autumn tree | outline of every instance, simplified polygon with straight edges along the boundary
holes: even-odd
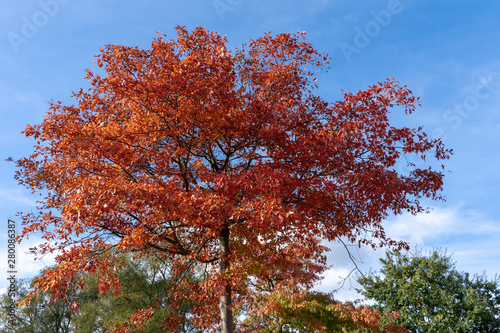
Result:
[[[102,271],[98,288],[119,291],[117,253],[132,253],[138,258],[146,254],[172,261],[172,285],[166,291],[172,301],[168,306],[177,307],[186,297],[196,299],[189,318],[200,328],[232,332],[239,319],[233,316],[233,310],[244,304],[250,308],[255,301],[253,291],[268,285],[279,286],[288,282],[306,291],[327,267],[321,240],[347,239],[360,244],[406,246],[387,238],[381,223],[388,214],[408,211],[415,214],[423,210],[421,198],[441,199],[443,172],[422,164],[409,166],[409,173],[397,173],[396,163],[406,154],[416,154],[422,158],[448,159],[450,153],[439,139],[429,139],[421,128],[393,127],[387,117],[391,108],[411,114],[420,103],[410,90],[393,80],[386,80],[357,93],[344,93],[340,101],[329,103],[315,93],[317,72],[328,65],[328,56],[317,51],[306,41],[304,34],[266,34],[233,51],[226,49],[226,38],[202,28],[191,31],[177,26],[177,39],[156,38],[149,49],[108,44],[97,57],[96,65],[106,74],[87,72],[90,88],[73,93],[75,104],[52,103],[42,124],[27,127],[23,133],[37,141],[32,155],[18,160],[17,179],[24,185],[43,194],[38,212],[22,215],[24,226],[22,239],[35,232],[41,232],[45,241],[35,251],[58,251],[57,267],[38,279],[33,293],[53,288],[55,297],[63,295],[78,272]],[[117,329],[125,332],[153,315],[162,304],[137,311],[129,325]],[[193,281],[185,277],[201,264],[205,279]],[[175,324],[175,315],[167,322]]]
[[[414,333],[425,332],[456,332],[460,333],[477,332],[500,332],[500,291],[498,278],[490,281],[485,275],[478,275],[472,276],[468,273],[456,271],[455,264],[449,255],[437,249],[427,254],[419,252],[411,253],[389,252],[380,260],[382,267],[379,273],[373,273],[358,279],[363,288],[359,291],[368,298],[376,302],[376,308],[381,311],[398,312],[400,316],[394,321]]]
[[[244,333],[256,332],[271,333],[275,332],[284,333],[316,333],[323,332],[364,333],[368,332],[375,333],[407,333],[406,329],[399,327],[392,322],[400,315],[396,313],[384,313],[365,305],[356,304],[352,302],[340,302],[335,300],[331,294],[315,291],[297,291],[293,288],[289,288],[272,294],[261,293],[257,298],[262,311],[256,311],[247,316],[237,331]]]

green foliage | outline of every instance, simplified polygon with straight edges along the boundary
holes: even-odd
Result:
[[[130,314],[137,310],[154,306],[157,302],[164,304],[169,301],[165,291],[170,288],[169,264],[155,259],[143,257],[140,262],[124,257],[125,268],[119,274],[121,286],[119,295],[109,291],[106,295],[99,295],[98,288],[99,278],[95,275],[87,275],[86,283],[81,295],[83,301],[82,306],[74,320],[74,325],[77,333],[105,332],[126,321]],[[163,306],[155,312],[153,317],[148,320],[144,328],[134,331],[136,333],[149,333],[164,332],[162,326],[166,317],[170,314]],[[192,303],[188,300],[176,310],[185,319]],[[184,320],[178,332],[198,332],[193,326],[189,325],[188,320]]]
[[[84,274],[85,286],[80,292],[69,292],[65,301],[50,302],[51,292],[42,292],[37,295],[38,303],[35,299],[16,310],[17,323],[14,327],[6,325],[9,319],[5,305],[9,302],[7,295],[2,295],[0,299],[0,333],[70,333],[84,333],[109,332],[113,327],[126,321],[134,311],[150,307],[159,304],[165,305],[169,300],[164,291],[168,289],[170,283],[169,264],[155,259],[143,257],[140,262],[123,256],[123,268],[119,273],[121,284],[120,293],[109,292],[105,295],[99,293],[99,272],[92,274],[88,273]],[[164,306],[156,311],[154,316],[147,321],[145,327],[139,330],[135,330],[134,333],[157,333],[164,332],[162,325],[169,314]],[[185,319],[180,325],[178,332],[187,333],[200,332],[190,325],[186,317],[192,303],[188,300],[177,309],[177,314]],[[18,295],[20,299],[27,297],[30,280],[25,280],[20,284]],[[81,306],[77,313],[70,311],[70,304],[77,301]]]
[[[385,258],[381,259],[382,267],[380,274],[371,274],[357,279],[363,288],[359,290],[364,296],[377,302],[375,308],[384,312],[399,312],[400,317],[395,320],[396,324],[407,328],[412,332],[486,332],[491,333],[500,331],[500,291],[498,286],[499,280],[488,281],[485,275],[476,275],[472,277],[467,273],[457,271],[451,257],[441,251],[435,250],[427,255],[418,252],[412,253],[388,252]]]
[[[238,331],[242,333],[251,332],[276,333],[373,333],[389,332],[400,333],[407,331],[397,327],[392,321],[392,315],[386,316],[375,310],[363,305],[357,305],[351,302],[340,302],[334,299],[333,294],[314,291],[296,291],[291,289],[272,294],[260,294],[259,303],[266,311],[257,311],[247,317]],[[380,323],[383,316],[385,320],[385,324]]]
[[[341,312],[333,306],[337,304],[327,294],[309,292],[301,297],[294,297],[288,294],[279,294],[270,296],[266,300],[267,306],[271,309],[260,321],[257,317],[247,319],[245,332],[258,327],[259,331],[266,333],[271,333],[275,332],[286,333],[298,332],[305,333],[314,333],[320,330],[326,332],[341,332],[341,326],[348,324],[340,319]]]
[[[71,325],[73,314],[69,309],[69,304],[75,300],[74,296],[70,296],[66,301],[54,302],[50,302],[51,295],[50,292],[42,292],[37,297],[37,302],[35,299],[28,305],[15,309],[15,323],[12,327],[9,323],[8,309],[6,307],[9,301],[8,294],[0,295],[0,333],[61,333],[72,332]],[[18,287],[16,297],[19,301],[27,296],[29,287],[32,285],[30,279],[18,280]]]

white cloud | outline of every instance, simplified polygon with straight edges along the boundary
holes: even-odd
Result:
[[[3,205],[10,206],[8,205],[14,204],[19,205],[36,206],[36,200],[33,199],[26,196],[25,195],[21,189],[16,189],[0,188],[0,199]]]
[[[23,240],[21,244],[17,244],[16,253],[16,263],[17,279],[33,278],[43,269],[54,264],[55,254],[49,254],[40,259],[35,260],[32,255],[28,254],[29,248],[37,246],[44,241],[38,236],[33,235],[28,239]],[[0,258],[6,258],[0,261],[0,272],[3,272],[4,277],[0,279],[0,291],[5,290],[8,286],[8,282],[6,279],[8,269],[7,254],[7,246],[2,246],[0,249]],[[7,244],[5,236],[1,244]]]
[[[384,224],[388,236],[394,239],[407,241],[413,250],[417,247],[424,251],[440,248],[444,249],[456,260],[456,269],[474,274],[486,271],[491,279],[498,271],[498,262],[500,258],[500,252],[497,247],[500,236],[500,222],[492,221],[478,211],[467,209],[462,206],[446,208],[436,207],[427,214],[420,214],[416,216],[408,214],[397,216]],[[331,243],[327,244],[332,250],[328,254],[328,261],[333,267],[324,273],[322,283],[315,288],[318,290],[328,292],[338,289],[341,285],[342,280],[347,278],[355,266],[342,245],[337,243]],[[375,251],[368,247],[359,248],[352,246],[350,251],[362,273],[380,270],[379,258],[385,256],[385,248]],[[352,300],[364,298],[354,290],[358,286],[355,272],[345,283],[343,288],[335,293],[336,300]]]
[[[334,297],[336,300],[343,301],[352,301],[363,298],[359,295],[358,295],[354,288],[359,288],[359,285],[356,281],[356,274],[349,268],[344,267],[342,268],[333,268],[326,271],[322,275],[324,279],[322,283],[315,288],[316,290],[324,292],[335,292]]]
[[[370,247],[359,247],[350,243],[346,243],[349,253],[343,244],[339,242],[333,242],[326,244],[331,250],[327,255],[328,263],[331,267],[322,274],[323,280],[315,289],[324,292],[335,292],[334,296],[336,300],[345,301],[352,301],[364,298],[358,294],[355,289],[360,287],[356,280],[359,273],[356,268],[356,265],[362,273],[367,273],[382,254],[383,256],[383,251],[375,251]]]
[[[433,239],[440,236],[440,235],[447,234],[453,231],[453,226],[457,223],[456,219],[456,211],[448,209],[435,209],[429,213],[416,215],[406,214],[398,216],[395,219],[386,229],[387,234],[392,238],[408,241],[411,244],[423,244],[426,240]]]
[[[500,233],[500,225],[494,221],[489,220],[478,211],[465,209],[460,206],[450,208],[433,208],[429,213],[416,215],[406,214],[398,216],[386,225],[386,231],[388,236],[395,239],[399,239],[407,241],[412,245],[425,245],[442,246],[442,239],[448,237],[488,235],[492,233]]]

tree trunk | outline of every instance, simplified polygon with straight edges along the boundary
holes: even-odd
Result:
[[[220,306],[221,324],[221,333],[233,333],[233,316],[231,307],[232,303],[231,297],[232,291],[231,286],[232,285],[228,284],[223,286],[223,291],[220,297],[220,301],[219,308]],[[225,273],[229,269],[230,265],[229,256],[230,252],[229,245],[229,227],[225,227],[221,232],[219,239],[220,249],[222,253],[222,257],[220,261],[220,267],[221,273]]]

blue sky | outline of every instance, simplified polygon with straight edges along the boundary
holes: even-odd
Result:
[[[308,39],[317,49],[328,52],[332,58],[330,71],[319,75],[319,94],[332,103],[341,96],[341,90],[357,91],[386,78],[395,78],[421,97],[422,107],[412,116],[393,114],[394,123],[412,126],[423,125],[429,135],[442,138],[455,153],[446,166],[451,172],[446,176],[444,193],[447,202],[429,202],[431,213],[419,216],[400,216],[389,219],[385,224],[389,235],[409,241],[411,245],[426,249],[440,247],[452,253],[459,269],[474,273],[486,272],[491,277],[499,273],[500,251],[498,246],[500,235],[499,175],[500,117],[500,1],[429,1],[421,0],[345,1],[314,0],[304,1],[218,0],[176,1],[86,0],[26,0],[22,1],[3,1],[0,16],[0,207],[1,230],[0,245],[0,275],[7,270],[7,218],[15,218],[17,211],[27,212],[34,209],[36,197],[13,180],[14,164],[3,161],[8,157],[20,158],[29,154],[33,143],[20,134],[27,124],[40,123],[51,99],[72,103],[70,92],[86,86],[84,69],[92,67],[100,47],[109,44],[122,44],[147,48],[158,31],[173,37],[175,25],[185,25],[189,30],[201,25],[228,37],[230,46],[236,47],[269,31],[275,33],[305,31]],[[332,244],[333,251],[328,255],[334,268],[326,273],[320,290],[338,289],[339,276],[345,276],[353,267],[340,245]],[[19,277],[33,276],[44,266],[23,253],[38,242],[36,236],[19,246]],[[379,269],[377,260],[384,252],[363,248],[353,251],[362,259],[361,269],[366,272]],[[348,284],[338,294],[339,298],[350,299],[358,297]],[[0,291],[7,285],[1,277]],[[52,258],[44,258],[46,264],[52,264]]]

